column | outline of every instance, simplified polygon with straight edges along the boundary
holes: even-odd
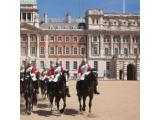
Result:
[[[23,13],[21,13],[21,22],[23,22]]]
[[[45,35],[45,58],[48,58],[48,35]]]
[[[49,67],[48,56],[48,35],[45,35],[45,67],[48,68]]]
[[[115,36],[111,35],[111,57],[113,54],[113,37]]]
[[[100,56],[103,57],[104,55],[104,37],[101,33],[100,35]]]
[[[28,13],[26,13],[26,22],[28,22]]]
[[[94,37],[89,34],[88,37],[88,54],[89,52],[88,57],[91,57],[91,45],[92,37]]]
[[[130,36],[130,53],[132,56],[133,52],[133,38],[131,34]]]
[[[31,11],[31,23],[33,21],[32,18],[33,17],[33,13]]]
[[[28,40],[28,57],[30,57],[30,34],[27,34]]]
[[[123,35],[121,35],[120,38],[120,54],[122,55],[124,53],[123,50]]]
[[[120,79],[119,76],[119,64],[120,63],[116,62],[116,79],[119,80]]]
[[[37,35],[37,58],[39,58],[39,43],[40,35]]]
[[[127,63],[124,62],[123,65],[124,77],[124,78],[122,79],[127,80]]]
[[[141,61],[137,60],[137,71],[136,69],[137,73],[137,80],[140,80],[140,62]]]

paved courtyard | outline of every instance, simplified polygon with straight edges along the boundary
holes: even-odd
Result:
[[[54,110],[51,114],[48,100],[42,100],[41,94],[40,96],[39,94],[38,106],[33,108],[34,109],[31,115],[29,116],[25,114],[24,115],[24,110],[25,106],[23,101],[21,101],[20,110],[20,119],[23,120],[82,120],[86,119],[103,120],[140,120],[140,82],[138,81],[99,81],[99,85],[98,90],[99,90],[101,94],[99,95],[95,95],[93,101],[92,109],[92,113],[90,115],[88,112],[88,100],[87,103],[87,111],[82,113],[79,112],[79,107],[78,100],[76,95],[76,91],[75,87],[76,83],[75,81],[70,81],[70,88],[71,98],[67,98],[67,104],[66,111],[62,115],[57,112],[56,110],[56,106],[54,106]]]

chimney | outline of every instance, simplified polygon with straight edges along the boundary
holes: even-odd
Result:
[[[69,25],[72,21],[71,12],[68,12],[66,16],[67,21],[66,19],[67,23],[69,23]]]
[[[44,23],[47,23],[48,19],[48,14],[47,10],[44,14]]]

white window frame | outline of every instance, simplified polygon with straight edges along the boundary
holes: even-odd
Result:
[[[40,47],[40,54],[43,55],[45,54],[45,47]]]
[[[62,37],[63,36],[58,36],[58,42],[62,42]],[[60,37],[61,39],[61,40],[59,39]]]
[[[70,47],[66,46],[65,50],[65,54],[68,55],[70,54]],[[69,49],[67,54],[67,47]]]
[[[50,46],[50,51],[49,50],[50,55],[54,55],[54,51],[55,52],[54,46]],[[52,47],[53,49],[52,51],[51,49]],[[53,52],[53,53],[52,54],[52,52]]]
[[[78,42],[78,36],[74,36],[73,39],[74,42]],[[76,37],[76,41],[75,39]]]
[[[74,47],[73,49],[73,53],[74,55],[78,55],[78,47]],[[77,53],[75,51],[76,49]]]
[[[58,55],[62,55],[63,53],[63,47],[58,47]],[[61,50],[61,54],[60,52]]]

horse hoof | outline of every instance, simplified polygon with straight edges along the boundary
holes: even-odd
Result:
[[[82,107],[82,111],[85,111],[87,109],[83,108]]]
[[[61,108],[60,113],[64,113],[64,110],[62,109]]]

